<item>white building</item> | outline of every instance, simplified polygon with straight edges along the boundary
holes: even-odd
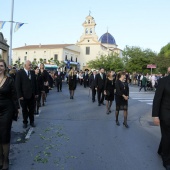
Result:
[[[117,53],[121,58],[122,56],[122,50],[119,49],[114,38],[111,34],[107,32],[100,37],[100,39],[98,39],[98,37],[95,31],[95,28],[96,24],[94,19],[92,16],[88,15],[86,18],[85,22],[83,23],[84,31],[79,41],[75,44],[60,44],[44,45],[38,44],[40,45],[26,45],[22,47],[14,48],[13,51],[13,63],[15,63],[19,59],[21,63],[25,61],[25,60],[29,60],[31,61],[35,60],[39,61],[41,59],[45,60],[48,64],[48,60],[52,59],[62,61],[64,61],[66,64],[69,60],[71,64],[76,65],[77,65],[82,69],[88,68],[88,64],[87,66],[88,61],[96,59],[97,56],[100,57],[100,55],[107,55],[111,53]]]

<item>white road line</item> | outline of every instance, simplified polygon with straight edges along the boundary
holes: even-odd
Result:
[[[146,103],[149,105],[153,105],[153,103]]]
[[[154,100],[138,100],[141,102],[152,102]]]
[[[30,128],[25,138],[25,139],[29,139],[34,129],[35,128]]]
[[[153,100],[153,98],[132,98],[130,99],[139,100],[146,100],[144,99],[149,100]]]

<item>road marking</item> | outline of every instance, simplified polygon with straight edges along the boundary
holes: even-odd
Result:
[[[153,98],[133,98],[131,99],[138,100],[153,100]]]
[[[31,127],[28,132],[25,138],[25,139],[29,139],[34,129],[35,128]]]
[[[141,102],[152,102],[154,100],[138,100]]]

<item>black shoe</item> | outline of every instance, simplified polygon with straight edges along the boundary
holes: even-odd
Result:
[[[119,126],[120,126],[120,125],[119,121],[116,121],[116,125]]]
[[[129,126],[127,125],[128,124],[123,122],[123,125],[127,128],[129,128]]]
[[[98,102],[98,106],[101,106],[100,102],[99,104]]]
[[[107,116],[109,113],[108,109],[106,112]]]
[[[104,105],[105,105],[103,101],[101,104]]]
[[[45,106],[45,103],[41,104],[44,106]]]
[[[109,110],[109,113],[111,113],[111,110]]]
[[[27,128],[27,124],[23,124],[23,128]]]
[[[30,123],[31,128],[32,127],[36,127],[34,123]]]
[[[166,165],[168,166],[165,166],[166,170],[170,170],[170,165]]]

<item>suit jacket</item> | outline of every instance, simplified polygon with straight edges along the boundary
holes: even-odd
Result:
[[[96,76],[95,81],[95,87],[99,89],[104,89],[106,79],[106,75],[104,74],[103,73],[103,78],[102,80],[101,76],[99,72]]]
[[[170,74],[169,76],[162,78],[159,80],[158,86],[156,90],[153,102],[152,115],[154,117],[159,117],[161,121],[162,120],[170,120]]]
[[[95,82],[96,76],[95,74],[95,79],[94,80],[94,75],[92,74],[91,73],[89,80],[89,84],[90,88],[95,88]]]
[[[30,99],[32,96],[33,95],[37,95],[38,93],[37,84],[36,80],[35,73],[34,71],[30,71],[31,76],[31,80],[27,75],[27,74],[23,68],[22,70],[18,71],[16,75],[16,79],[15,81],[17,93],[18,98],[24,97],[22,98],[26,99]]]
[[[61,82],[64,78],[64,76],[63,72],[60,72],[60,75],[57,70],[54,75],[55,76],[57,76],[56,79],[57,82]]]

